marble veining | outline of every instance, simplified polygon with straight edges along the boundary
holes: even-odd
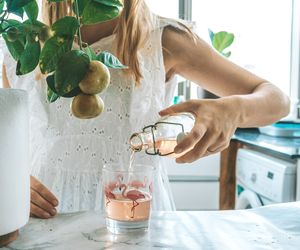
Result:
[[[70,249],[74,250],[81,249],[183,249],[225,250],[240,249],[246,250],[261,249],[267,250],[276,249],[299,250],[300,242],[300,202],[294,202],[277,205],[273,205],[251,210],[219,211],[165,212],[152,212],[150,227],[147,232],[141,232],[119,235],[114,235],[106,230],[104,213],[98,212],[90,212],[67,214],[61,214],[52,219],[46,220],[32,219],[20,232],[19,239],[2,250],[27,250],[52,249],[61,250]]]

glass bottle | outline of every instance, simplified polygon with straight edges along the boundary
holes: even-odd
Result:
[[[190,132],[194,125],[195,121],[194,116],[190,113],[180,113],[176,114],[162,117],[159,121],[152,125],[147,126],[143,128],[142,132],[132,134],[130,138],[130,143],[131,149],[135,152],[145,151],[145,153],[152,155],[157,155],[164,156],[169,155],[174,157],[178,157],[186,152],[184,152],[179,155],[174,155],[174,149],[178,142],[183,139],[186,134]]]

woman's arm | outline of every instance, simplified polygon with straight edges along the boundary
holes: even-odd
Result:
[[[170,113],[187,111],[193,113],[196,117],[196,121],[195,126],[191,133],[175,148],[175,152],[185,151],[189,148],[194,147],[194,149],[177,159],[177,162],[190,162],[195,160],[212,152],[217,152],[222,150],[228,146],[230,139],[237,127],[245,127],[262,126],[275,122],[289,113],[289,98],[274,85],[262,78],[253,74],[229,61],[211,48],[207,43],[200,39],[195,41],[182,31],[175,31],[174,28],[166,28],[163,34],[164,60],[166,72],[168,77],[174,74],[178,74],[196,83],[205,89],[221,97],[220,99],[192,100],[182,104],[172,106],[161,112],[162,116]]]
[[[232,101],[237,103],[239,110],[235,110],[241,112],[240,116],[239,127],[259,126],[268,124],[274,122],[288,114],[289,110],[289,98],[280,91],[277,87],[261,77],[255,75],[233,63],[215,51],[206,43],[199,38],[195,43],[186,33],[179,33],[169,28],[166,28],[163,37],[163,44],[166,49],[164,53],[167,73],[171,71],[180,75],[196,83],[205,89],[221,97],[229,96]]]
[[[3,88],[10,88],[10,85],[7,77],[6,68],[4,64],[2,66],[2,80]]]

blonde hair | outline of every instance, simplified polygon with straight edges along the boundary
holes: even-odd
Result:
[[[117,50],[116,52],[117,56],[123,64],[129,67],[128,71],[133,74],[134,77],[137,84],[139,84],[142,78],[141,70],[139,65],[138,54],[139,49],[142,48],[149,35],[150,31],[152,27],[151,22],[151,17],[150,12],[144,0],[123,0],[123,9],[119,17],[118,24],[114,32],[116,35],[116,46]],[[43,16],[44,20],[47,24],[51,25],[58,19],[68,15],[73,15],[72,10],[72,0],[68,0],[63,2],[48,2],[47,0],[43,0]]]

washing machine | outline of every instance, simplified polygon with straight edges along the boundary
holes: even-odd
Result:
[[[235,209],[246,209],[253,208],[276,203],[290,202],[296,200],[296,163],[294,163],[277,158],[255,151],[248,149],[239,149],[237,155],[236,167],[237,171],[236,196],[236,200]]]

